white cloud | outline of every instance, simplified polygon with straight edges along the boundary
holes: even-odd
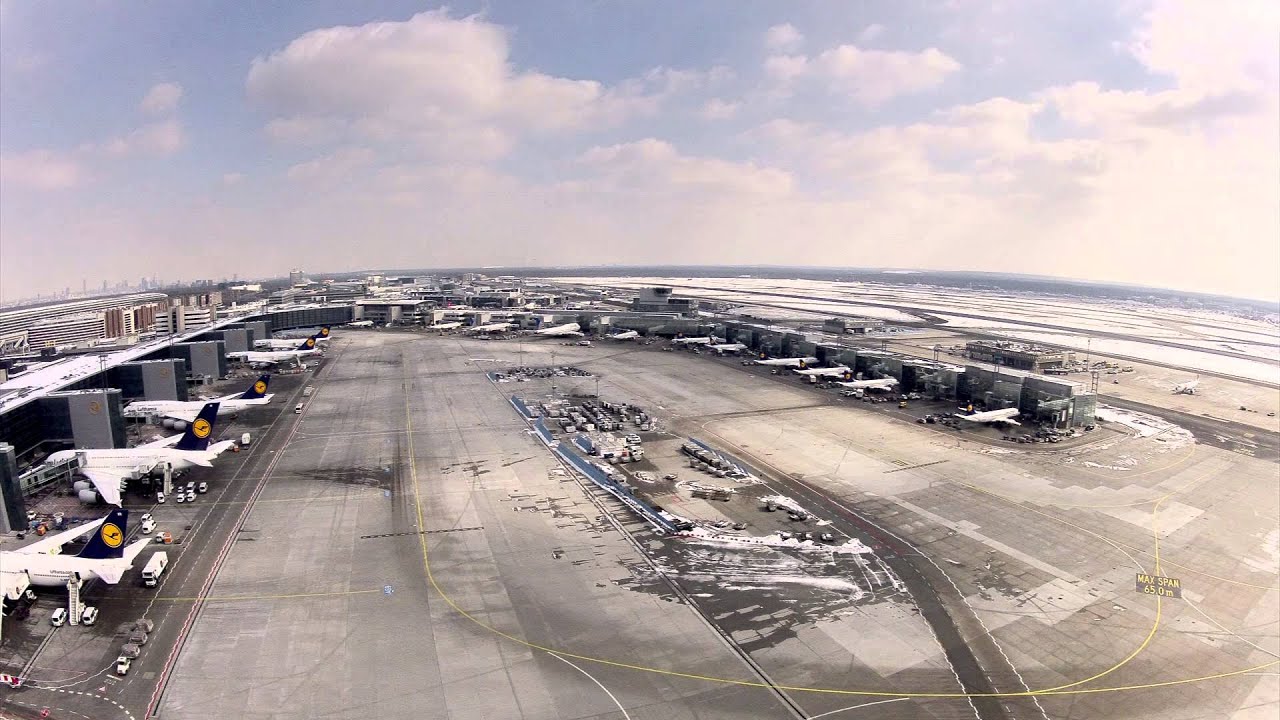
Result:
[[[661,69],[613,88],[593,80],[579,80],[515,69],[510,61],[507,31],[476,16],[458,19],[439,10],[421,13],[405,21],[328,28],[305,33],[280,50],[252,62],[245,86],[251,98],[279,115],[266,126],[269,137],[297,142],[322,143],[339,139],[388,142],[406,139],[432,154],[463,155],[474,143],[478,159],[490,159],[512,147],[518,135],[608,126],[654,112],[663,96],[707,81],[711,75]]]
[[[790,23],[785,23],[772,26],[765,32],[764,43],[766,48],[775,51],[787,51],[796,49],[804,42],[804,35]]]
[[[293,165],[286,172],[288,179],[297,182],[316,183],[332,183],[351,178],[353,171],[371,164],[375,158],[374,153],[367,148],[347,147],[309,161]]]
[[[640,141],[593,148],[585,152],[580,159],[581,164],[590,169],[611,188],[647,195],[656,194],[684,194],[693,191],[774,196],[785,196],[792,191],[792,179],[786,172],[749,163],[737,163],[714,158],[681,155],[670,143],[649,138]],[[600,187],[594,179],[593,187]]]
[[[859,42],[867,43],[873,41],[881,36],[886,28],[882,25],[874,23],[865,27],[858,35]]]
[[[183,95],[183,87],[176,83],[159,83],[150,88],[140,104],[140,108],[143,113],[150,115],[165,115],[175,112]]]
[[[1209,93],[1221,93],[1242,87],[1274,90],[1280,80],[1276,58],[1280,53],[1280,4],[1266,0],[1238,0],[1220,3],[1198,3],[1173,0],[1154,0],[1128,49],[1150,70],[1175,78],[1179,87]]]
[[[709,120],[717,120],[726,119],[734,116],[741,107],[742,103],[734,101],[728,101],[718,98],[713,98],[704,103],[699,111],[699,115],[703,118]]]
[[[186,139],[182,125],[177,120],[168,120],[143,126],[127,135],[109,140],[101,146],[101,150],[108,155],[119,156],[142,154],[163,156],[173,154],[184,147]]]
[[[75,187],[85,181],[86,173],[82,165],[73,158],[66,155],[44,150],[35,150],[0,156],[0,181],[11,186],[44,191],[65,190]]]
[[[223,184],[229,186],[238,184],[243,181],[245,176],[241,173],[236,172],[224,173],[221,179]]]
[[[765,59],[765,74],[784,87],[802,78],[812,78],[823,84],[831,94],[847,96],[864,106],[878,106],[897,96],[924,92],[938,86],[948,77],[962,69],[960,63],[936,48],[929,48],[921,52],[866,50],[850,44],[844,44],[824,51],[813,57],[801,55],[774,55]]]

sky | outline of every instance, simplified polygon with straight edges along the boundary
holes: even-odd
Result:
[[[396,1],[276,3],[0,0],[0,300],[158,275],[165,280],[276,277],[295,267],[318,273],[368,268],[625,264],[758,264],[946,269],[1028,273],[1280,299],[1280,9],[1275,2],[912,0],[849,2],[502,0],[434,5]]]

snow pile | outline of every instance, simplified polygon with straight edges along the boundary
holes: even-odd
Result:
[[[1170,449],[1183,446],[1195,441],[1191,432],[1162,418],[1144,413],[1100,405],[1096,409],[1095,417],[1100,421],[1121,424],[1135,431],[1140,438],[1153,437],[1162,442]]]
[[[764,497],[760,499],[760,503],[772,503],[780,509],[796,513],[802,513],[807,515],[811,515],[799,503],[788,497],[780,495],[773,495]]]
[[[783,539],[778,533],[760,537],[752,537],[724,534],[702,527],[696,527],[681,534],[684,538],[737,547],[765,547],[777,549],[791,549],[807,551],[817,551],[839,555],[859,555],[872,553],[870,549],[860,541],[852,538],[841,544],[829,544],[806,540],[802,541],[794,538]]]

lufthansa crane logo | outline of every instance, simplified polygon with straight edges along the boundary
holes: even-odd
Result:
[[[267,385],[264,381],[260,380],[254,384],[253,388],[255,393],[262,394],[266,392]]]
[[[105,523],[101,529],[100,535],[104,543],[111,548],[117,548],[122,544],[124,537],[123,532],[114,523]]]
[[[313,338],[308,338],[306,342],[306,347],[310,348],[314,347],[315,343],[315,339]]]
[[[322,328],[319,335],[327,337],[330,333],[330,329],[328,328]]]
[[[199,418],[192,424],[192,433],[198,438],[202,439],[206,438],[210,435],[212,427],[210,422],[203,418]]]
[[[97,401],[91,401],[88,406],[89,413],[96,415],[100,413],[102,409],[102,405]]]

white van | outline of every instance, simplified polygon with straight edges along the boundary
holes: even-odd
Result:
[[[98,608],[94,606],[86,606],[81,616],[81,622],[83,625],[90,626],[94,625],[98,616]]]
[[[303,412],[304,404],[300,403],[295,406],[295,414],[300,414]]]
[[[242,434],[241,438],[240,443],[242,447],[246,447],[250,446],[251,442],[251,434],[247,432]]]
[[[166,501],[166,497],[164,491],[157,491],[156,496],[156,502],[159,504],[164,504]]]
[[[51,612],[50,622],[53,627],[59,627],[64,625],[66,621],[68,613],[65,607],[58,607]]]

